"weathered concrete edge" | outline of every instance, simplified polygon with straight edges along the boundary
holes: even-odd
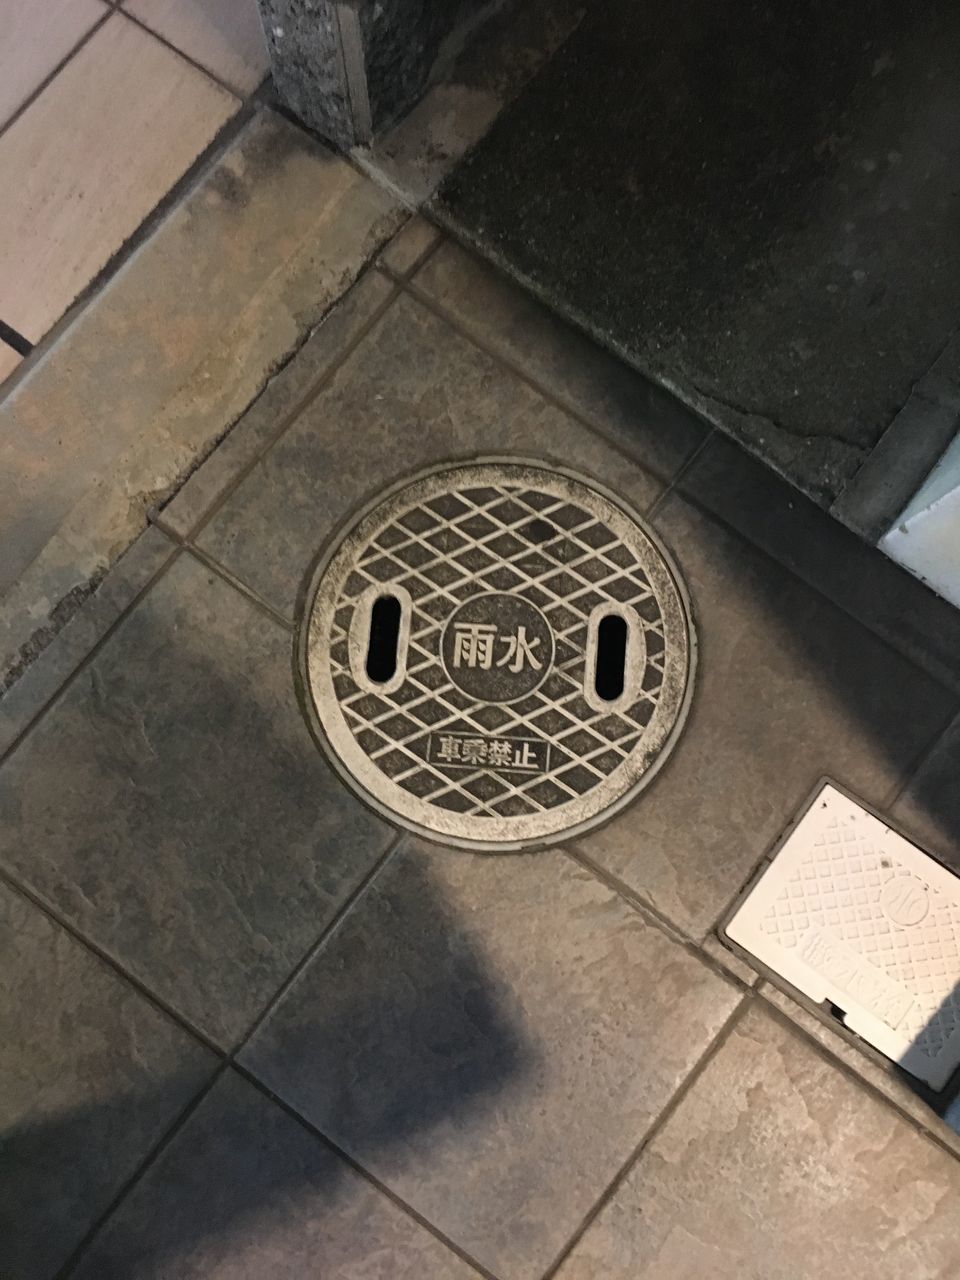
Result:
[[[7,752],[122,615],[167,565],[176,551],[176,545],[151,526],[146,529],[97,584],[91,584],[86,594],[79,593],[62,612],[62,617],[54,619],[34,636],[35,652],[24,655],[20,677],[0,697],[0,758]]]
[[[222,407],[227,411],[218,420],[207,424],[204,442],[186,442],[164,428],[164,417],[175,423],[184,408],[176,396],[165,407],[161,419],[150,421],[146,446],[127,449],[114,470],[77,502],[61,526],[3,599],[6,633],[0,660],[0,697],[19,679],[97,589],[109,571],[147,527],[150,509],[169,499],[244,416],[278,374],[284,370],[408,216],[401,206],[378,192],[384,210],[366,240],[362,257],[342,272],[334,287],[321,298],[306,298],[317,248],[312,236],[300,244],[285,264],[283,281],[271,280],[276,320],[296,317],[298,331],[279,348],[271,347],[266,335],[282,331],[282,324],[271,325],[269,317],[257,329],[267,357],[250,382],[244,399]],[[230,330],[197,368],[209,364],[213,377],[218,363],[233,349]],[[172,218],[211,174],[211,165],[166,213]],[[62,336],[73,337],[91,312],[84,310]],[[243,344],[248,352],[259,343],[249,335]],[[137,272],[136,257],[125,268],[129,277]],[[98,305],[109,304],[108,291],[96,300]],[[57,360],[56,345],[44,358]],[[162,234],[165,220],[154,229]],[[305,135],[307,146],[317,146]]]
[[[877,544],[921,487],[960,428],[960,333],[955,332],[931,367],[915,384],[908,398],[862,465],[830,507],[831,514],[872,544]]]

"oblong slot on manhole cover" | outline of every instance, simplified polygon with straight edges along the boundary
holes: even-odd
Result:
[[[534,462],[492,459],[436,467],[388,490],[360,512],[314,570],[298,629],[298,657],[308,717],[318,739],[339,773],[381,814],[421,834],[471,849],[515,849],[573,836],[614,814],[650,781],[666,758],[682,727],[692,691],[695,645],[686,593],[676,568],[654,534],[623,501],[591,480]]]

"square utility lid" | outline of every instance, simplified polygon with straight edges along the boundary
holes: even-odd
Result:
[[[727,936],[816,1002],[829,1001],[841,1011],[846,1026],[934,1089],[942,1089],[960,1061],[960,879],[833,786],[825,784],[726,927]]]

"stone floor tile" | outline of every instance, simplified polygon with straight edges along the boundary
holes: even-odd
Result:
[[[796,1001],[767,980],[761,986],[762,999],[788,1017],[836,1058],[862,1078],[960,1157],[960,1115],[951,1089],[938,1096],[904,1073],[899,1073],[895,1064],[887,1064],[876,1051],[848,1032],[832,1025],[812,1011],[801,994]]]
[[[328,311],[403,217],[395,203],[345,163],[272,112],[259,113],[181,204],[0,404],[0,508],[6,515],[0,539],[0,670],[62,601],[86,590],[146,526],[146,511],[174,489],[255,399],[274,372]]]
[[[413,298],[401,297],[339,368],[327,386],[231,496],[198,537],[198,544],[283,613],[292,617],[301,583],[317,553],[332,531],[362,503],[402,475],[441,461],[485,454],[519,454],[563,464],[612,484],[625,498],[642,508],[662,489],[658,481],[536,393],[527,384],[445,324]]]
[[[212,1075],[218,1060],[27,899],[0,882],[0,1146],[0,1272],[6,1280],[46,1280],[54,1275],[184,1106]]]
[[[4,46],[0,79],[0,128],[4,124],[95,24],[110,12],[100,0],[45,0],[42,5],[23,4],[16,0],[0,0],[0,28],[4,33]]]
[[[415,287],[429,296],[474,337],[512,363],[656,473],[669,480],[710,433],[705,423],[676,399],[606,351],[482,261],[453,242],[448,240],[415,276]]]
[[[955,698],[839,609],[785,573],[775,563],[672,494],[656,514],[655,523],[673,551],[691,592],[699,645],[699,664],[689,720],[674,753],[654,783],[621,817],[578,842],[590,857],[624,881],[683,931],[701,938],[792,818],[821,776],[828,774],[870,803],[880,804],[952,715]]]
[[[893,827],[920,844],[960,875],[960,718],[949,727],[891,809]]]
[[[209,71],[240,96],[251,94],[269,72],[269,60],[256,0],[125,0],[124,9]]]
[[[703,506],[941,680],[960,692],[960,612],[875,548],[867,544],[734,443],[717,433],[681,479],[679,490]]]
[[[30,341],[39,341],[239,107],[239,101],[133,23],[115,12],[0,139],[0,171],[24,175],[24,180],[7,184],[0,205],[0,278],[3,282],[0,315]]]
[[[938,1280],[960,1272],[960,1243],[956,1230],[956,1206],[960,1188],[960,1165],[885,1104],[861,1088],[782,1023],[756,1007],[749,1012],[677,1108],[559,1272],[558,1280],[779,1280],[843,1275],[851,1280]]]
[[[162,510],[162,523],[184,539],[268,444],[286,418],[313,391],[392,296],[396,288],[379,272],[368,272],[330,311],[293,360],[268,382],[261,394],[199,468],[189,478]]]
[[[393,273],[403,276],[412,272],[440,238],[440,231],[418,213],[408,220],[397,234],[384,249],[381,258],[382,263]]]
[[[306,1280],[307,1276],[335,1280],[471,1280],[477,1273],[334,1154],[328,1147],[251,1085],[232,1072],[222,1077],[95,1240],[74,1274],[77,1280],[236,1280]]]
[[[247,600],[189,556],[180,556],[0,769],[0,861],[191,1022],[226,1047],[242,1034],[390,840],[390,831],[351,798],[324,765],[297,707],[291,674],[291,636]]]
[[[734,1009],[738,998],[733,988],[643,919],[562,852],[507,856],[472,856],[409,842],[390,862],[243,1052],[246,1067],[483,1266],[511,1280],[535,1280],[561,1247]]]

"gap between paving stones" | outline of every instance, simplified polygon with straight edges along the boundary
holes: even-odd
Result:
[[[752,991],[744,994],[717,1034],[657,1116],[633,1151],[628,1157],[558,1255],[543,1274],[540,1280],[552,1280],[561,1267],[613,1197],[647,1147],[655,1138],[677,1109],[709,1064],[726,1043],[751,1003]]]
[[[225,1051],[193,1028],[186,1019],[169,1008],[121,966],[107,957],[78,931],[60,921],[41,901],[15,883],[14,887],[54,920],[68,930],[75,939],[106,961],[117,974],[131,983],[148,999],[192,1035],[202,1040],[220,1060],[208,1081],[186,1105],[88,1230],[57,1274],[57,1280],[67,1277],[79,1262],[87,1249],[128,1195],[146,1174],[225,1073],[232,1068],[237,1070],[263,1093],[268,1093],[258,1081],[236,1063],[236,1058],[314,957],[335,933],[373,881],[398,850],[402,837],[397,835],[343,902],[338,910],[279,986],[231,1050]],[[283,1107],[302,1123],[307,1124],[288,1108]],[[5,880],[11,880],[5,872],[0,872]]]

